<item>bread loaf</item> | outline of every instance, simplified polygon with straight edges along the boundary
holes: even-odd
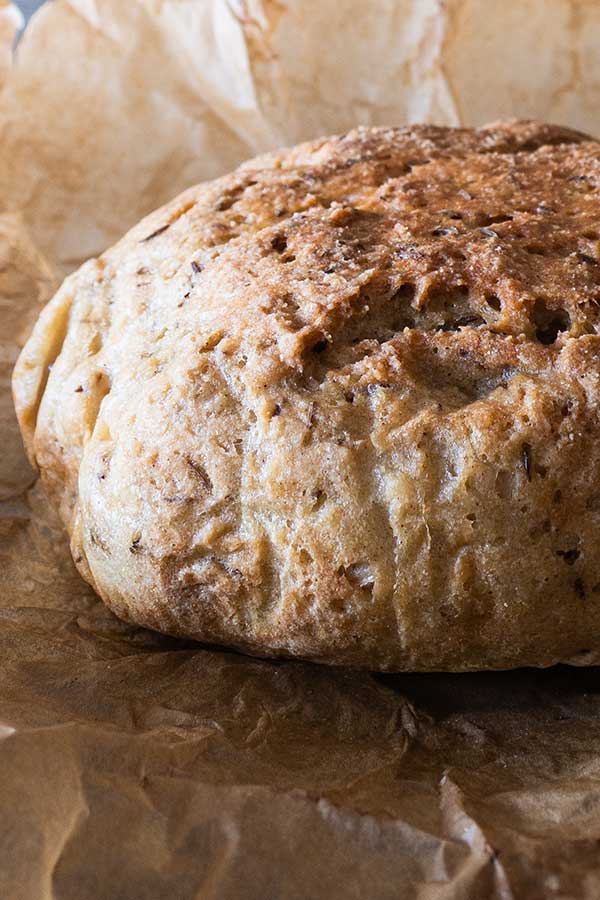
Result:
[[[530,122],[510,122],[476,130],[435,127],[365,128],[260,157],[218,181],[193,187],[132,229],[117,245],[70,276],[41,316],[14,372],[17,413],[29,453],[70,534],[74,560],[82,574],[118,616],[158,630],[268,656],[293,656],[383,670],[463,670],[600,661],[600,144],[577,132]]]

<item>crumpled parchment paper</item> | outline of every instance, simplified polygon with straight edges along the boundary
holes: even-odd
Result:
[[[452,676],[375,676],[299,663],[254,660],[216,649],[198,648],[119,623],[75,573],[63,535],[24,458],[9,397],[10,368],[35,315],[67,270],[102,250],[142,215],[196,180],[220,174],[255,152],[362,123],[393,123],[415,120],[473,124],[507,115],[532,115],[600,132],[600,6],[593,0],[532,0],[499,4],[474,0],[55,0],[33,18],[12,59],[10,46],[21,19],[13,6],[0,0],[0,701],[0,897],[7,900],[163,900],[343,900],[600,898],[600,674],[592,668]]]

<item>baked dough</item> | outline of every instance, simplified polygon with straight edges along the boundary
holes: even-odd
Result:
[[[381,670],[462,670],[600,661],[600,144],[576,132],[530,122],[509,122],[476,130],[433,127],[365,128],[257,158],[217,181],[193,187],[132,229],[116,246],[69,277],[42,314],[14,372],[15,405],[29,454],[69,531],[74,559],[80,571],[118,616],[163,632],[236,647],[257,655],[296,656]]]

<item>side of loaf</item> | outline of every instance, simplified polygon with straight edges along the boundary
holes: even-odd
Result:
[[[476,130],[425,126],[367,129],[259,157],[222,179],[190,189],[132,229],[116,246],[69,277],[43,313],[15,369],[13,394],[28,453],[66,524],[77,568],[118,616],[154,629],[263,655],[300,657],[383,670],[461,670],[600,661],[600,143],[576,132],[532,122],[508,122]]]

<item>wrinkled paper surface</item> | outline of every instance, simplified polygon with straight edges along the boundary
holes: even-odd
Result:
[[[328,900],[414,898],[421,900],[600,898],[600,677],[597,669],[566,669],[461,675],[376,676],[293,662],[268,662],[178,642],[120,623],[98,601],[73,569],[66,542],[24,458],[9,397],[10,369],[35,316],[65,273],[118,238],[136,219],[192,183],[222,173],[255,152],[364,123],[438,122],[475,124],[508,115],[533,115],[600,133],[600,6],[593,0],[537,0],[499,4],[475,0],[55,0],[33,18],[12,59],[10,46],[21,19],[13,6],[0,0],[0,705],[0,897],[7,900],[142,900],[158,898],[233,900]]]

